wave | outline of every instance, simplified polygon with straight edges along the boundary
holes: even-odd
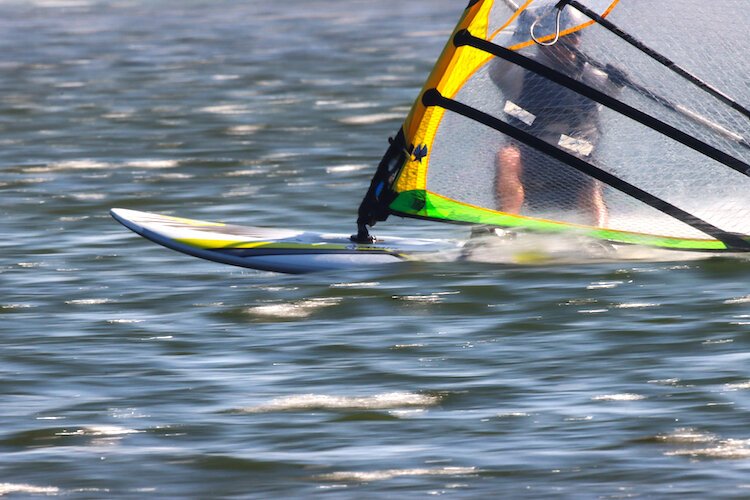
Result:
[[[475,474],[481,471],[474,467],[441,467],[438,468],[393,469],[376,471],[341,471],[315,476],[315,479],[331,481],[344,481],[367,482],[387,480],[399,477],[410,476],[459,476]]]
[[[391,392],[369,396],[337,396],[313,394],[305,394],[276,398],[268,403],[238,410],[242,413],[262,413],[307,410],[315,409],[320,410],[383,410],[403,408],[424,407],[434,406],[440,402],[439,396],[408,392]]]
[[[750,458],[750,440],[732,439],[724,439],[714,434],[702,432],[693,428],[680,428],[669,434],[656,437],[659,441],[678,446],[705,445],[701,447],[691,447],[669,451],[664,454],[668,456],[688,456],[694,458],[725,459],[745,459]]]
[[[28,484],[6,483],[0,483],[0,496],[3,496],[7,494],[19,494],[17,493],[32,494],[53,495],[60,492],[59,488],[51,486],[36,486]]]

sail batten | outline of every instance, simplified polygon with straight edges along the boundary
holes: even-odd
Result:
[[[740,27],[750,25],[750,13],[739,0],[722,0],[707,13],[701,0],[685,0],[680,14],[668,23],[650,0],[523,0],[476,0],[469,3],[408,116],[379,167],[359,211],[359,232],[392,214],[448,222],[491,225],[555,233],[570,231],[617,242],[706,251],[750,251],[750,124],[744,103],[750,101],[750,88],[745,83],[750,67],[744,56],[747,43]],[[709,31],[706,39],[720,47],[725,64],[703,63],[694,33],[699,28],[738,26],[727,32]]]

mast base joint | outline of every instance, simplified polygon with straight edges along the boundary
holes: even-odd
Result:
[[[365,224],[358,224],[358,230],[356,234],[350,236],[350,240],[355,243],[362,244],[371,244],[375,242],[376,238],[370,234]]]

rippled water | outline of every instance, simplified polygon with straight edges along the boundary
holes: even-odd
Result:
[[[349,232],[373,168],[402,119],[465,4],[454,0],[350,2],[328,0],[277,2],[144,0],[0,2],[0,185],[3,235],[0,268],[0,495],[86,498],[327,496],[341,498],[380,496],[738,498],[750,497],[750,261],[726,259],[563,265],[504,265],[488,263],[409,263],[351,273],[289,276],[231,268],[177,254],[140,239],[109,219],[108,208],[116,206],[238,223]],[[387,234],[439,236],[458,229],[395,219],[376,229]]]

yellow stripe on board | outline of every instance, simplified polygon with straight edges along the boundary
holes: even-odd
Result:
[[[227,225],[223,223],[203,221],[171,216],[163,215],[158,215],[159,222],[163,222],[163,219],[166,219],[170,221],[178,222],[182,224],[194,227],[200,227],[204,226],[211,227],[223,227]],[[152,220],[147,220],[146,223],[152,223]],[[134,220],[135,223],[140,221]]]
[[[285,243],[266,241],[256,241],[250,242],[246,241],[228,242],[224,240],[189,238],[178,238],[173,241],[196,248],[208,250],[235,249],[262,249],[295,250],[312,250],[323,251],[328,250],[335,251],[348,250],[346,251],[395,253],[388,248],[350,244],[344,244],[323,242],[306,244],[302,243]]]

